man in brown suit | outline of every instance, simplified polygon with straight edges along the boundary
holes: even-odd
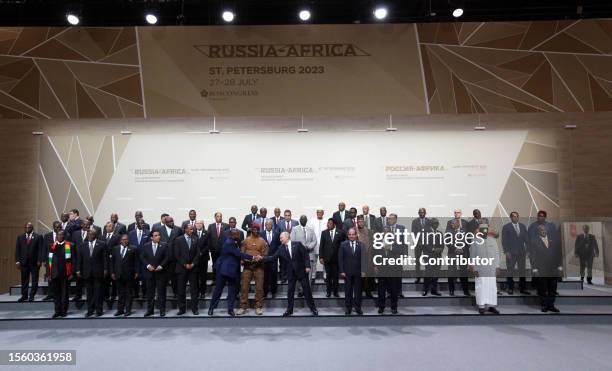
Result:
[[[242,274],[240,300],[240,308],[236,314],[243,315],[247,312],[248,302],[248,296],[250,283],[253,278],[255,279],[256,297],[256,315],[263,315],[264,289],[264,266],[263,262],[247,261],[241,261],[244,268]],[[241,243],[241,252],[255,256],[266,256],[268,251],[268,245],[264,239],[259,235],[260,225],[256,223],[252,223],[251,228],[251,234]]]

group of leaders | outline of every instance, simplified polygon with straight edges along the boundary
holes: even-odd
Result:
[[[113,213],[103,228],[95,225],[92,215],[82,219],[77,208],[62,214],[60,221],[54,221],[51,232],[41,235],[34,232],[32,223],[25,223],[25,232],[16,237],[15,265],[21,272],[21,301],[33,301],[37,290],[40,268],[44,265],[49,287],[48,294],[43,300],[54,300],[54,318],[66,317],[68,311],[70,283],[75,282],[75,301],[81,301],[84,288],[86,292],[87,317],[102,315],[104,300],[110,308],[117,298],[116,316],[132,315],[132,300],[142,292],[146,300],[146,316],[153,316],[156,301],[160,316],[166,316],[166,287],[171,286],[178,303],[178,316],[187,312],[186,290],[190,290],[190,309],[195,316],[199,314],[198,299],[206,296],[208,265],[212,259],[214,286],[208,314],[213,315],[226,285],[228,315],[244,315],[248,310],[248,297],[251,281],[255,280],[255,313],[261,316],[265,297],[276,294],[279,281],[288,283],[286,317],[293,313],[295,290],[299,282],[298,296],[303,297],[314,315],[318,315],[311,289],[315,277],[317,262],[325,267],[326,297],[339,297],[339,277],[344,279],[345,314],[361,313],[362,292],[372,299],[372,291],[377,290],[378,313],[383,315],[388,297],[392,314],[397,314],[398,297],[402,297],[402,266],[364,267],[375,253],[389,258],[407,252],[405,246],[389,244],[378,250],[372,249],[373,233],[403,231],[407,228],[397,223],[397,216],[381,206],[379,217],[369,214],[369,206],[363,206],[361,215],[341,202],[331,218],[325,219],[323,209],[316,210],[316,217],[309,221],[303,214],[298,221],[292,218],[291,210],[275,209],[272,217],[267,217],[267,210],[253,205],[238,230],[236,218],[231,217],[226,224],[220,211],[214,214],[215,221],[206,226],[192,209],[179,228],[170,215],[163,213],[159,221],[151,226],[145,222],[142,212],[135,212],[135,221],[127,226]],[[415,245],[417,284],[424,278],[422,295],[441,295],[438,290],[439,265],[420,266],[419,256],[440,257],[445,247],[449,257],[472,256],[492,258],[493,264],[488,267],[448,265],[449,295],[454,295],[456,278],[459,278],[464,295],[471,295],[468,289],[468,276],[475,277],[476,301],[479,313],[498,313],[496,276],[499,268],[498,233],[490,229],[479,210],[474,210],[471,221],[463,220],[461,210],[456,208],[444,231],[452,233],[481,232],[485,237],[483,243],[466,246],[436,242]],[[562,251],[555,225],[546,220],[546,211],[539,211],[535,222],[528,227],[519,221],[519,214],[513,211],[501,231],[502,251],[506,257],[508,294],[514,291],[514,277],[519,277],[519,291],[526,295],[526,258],[531,260],[532,278],[541,300],[541,311],[560,312],[554,305],[558,279],[562,274]],[[593,260],[599,253],[596,239],[585,225],[575,244],[575,255],[580,258],[580,273],[591,284]],[[441,233],[438,219],[426,217],[426,209],[421,208],[411,227],[412,233],[423,232]],[[375,272],[375,276],[363,277],[368,267]],[[240,298],[238,313],[233,312],[238,294]]]

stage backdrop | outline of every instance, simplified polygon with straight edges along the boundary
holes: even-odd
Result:
[[[414,216],[418,207],[427,207],[430,216],[450,217],[455,207],[463,208],[468,215],[473,208],[480,208],[485,216],[506,217],[510,211],[517,210],[525,217],[534,215],[539,207],[548,210],[551,218],[558,217],[558,162],[553,131],[433,131],[372,132],[249,133],[211,135],[185,134],[113,136],[80,136],[42,137],[40,150],[39,227],[46,230],[64,209],[79,208],[83,215],[92,213],[99,224],[103,224],[112,212],[117,212],[123,222],[130,222],[135,210],[143,210],[147,222],[155,222],[163,211],[182,221],[193,207],[209,223],[215,210],[223,211],[226,221],[229,216],[242,217],[252,204],[272,208],[291,209],[296,217],[303,213],[311,217],[317,207],[324,207],[329,216],[341,200],[352,206],[369,204],[375,213],[382,205],[401,216]]]

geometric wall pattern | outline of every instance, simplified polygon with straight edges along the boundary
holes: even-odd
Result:
[[[534,221],[538,210],[546,210],[548,219],[556,223],[560,215],[559,200],[559,163],[557,141],[553,130],[530,130],[516,159],[512,170],[492,216],[497,224],[496,230],[501,230],[501,224],[509,221],[509,214],[513,211],[517,211],[522,220]]]
[[[143,117],[140,64],[134,27],[115,28],[59,27],[29,27],[25,28],[0,28],[0,119],[19,118],[56,119]]]
[[[431,23],[417,24],[429,105],[431,113],[476,113],[612,111],[612,20],[594,20],[577,20],[522,22],[499,22]]]
[[[41,137],[39,165],[38,216],[37,230],[49,230],[51,221],[58,220],[62,212],[75,208],[79,209],[82,216],[93,215],[99,204],[129,141],[129,136],[120,135],[118,136],[75,136]]]

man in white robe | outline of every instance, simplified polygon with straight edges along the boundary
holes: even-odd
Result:
[[[496,276],[500,259],[498,246],[495,238],[487,238],[488,230],[488,224],[479,224],[479,231],[482,235],[483,241],[475,240],[470,249],[470,258],[475,258],[479,257],[482,262],[486,257],[488,264],[470,265],[470,270],[475,274],[475,280],[476,302],[479,314],[483,314],[487,311],[495,314],[499,314],[497,307],[497,287]]]

